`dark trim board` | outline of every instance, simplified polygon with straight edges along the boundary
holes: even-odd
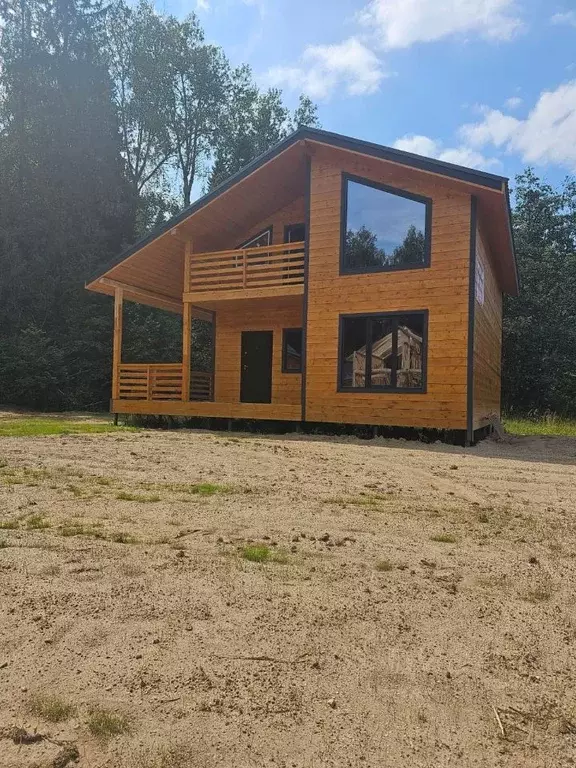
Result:
[[[294,144],[308,140],[382,159],[420,170],[426,171],[491,189],[501,191],[506,188],[507,178],[418,155],[315,128],[301,127],[255,159],[212,191],[195,202],[128,248],[89,279],[87,283],[93,282],[126,259],[167,232],[198,211]]]
[[[301,418],[304,423],[306,420],[306,395],[307,359],[307,336],[308,314],[309,272],[309,267],[311,204],[311,188],[312,166],[311,156],[306,157],[307,169],[305,196],[305,213],[306,217],[305,224],[304,270],[304,287],[302,317],[302,350],[301,395]]]
[[[365,312],[339,315],[337,373],[337,384],[336,389],[337,393],[355,394],[359,393],[364,394],[427,394],[427,368],[428,346],[428,325],[429,313],[428,309],[415,310],[384,311],[376,312]],[[343,328],[343,321],[349,318],[390,317],[406,315],[423,315],[423,337],[424,355],[422,361],[422,386],[417,388],[399,387],[358,387],[356,388],[342,386]],[[393,341],[393,350],[397,343]],[[371,338],[368,343],[371,349]],[[371,354],[367,354],[368,362]],[[371,374],[371,369],[366,375]]]
[[[431,266],[432,214],[432,199],[427,197],[414,194],[398,188],[376,182],[366,178],[342,172],[341,177],[340,241],[339,268],[339,275],[376,273],[417,269],[425,269]],[[408,199],[425,205],[425,258],[423,263],[410,265],[386,265],[362,268],[351,268],[344,265],[345,242],[347,230],[348,200],[348,182],[353,182],[384,192]]]
[[[467,364],[467,425],[466,432],[468,444],[473,444],[474,440],[474,342],[475,320],[475,294],[477,227],[477,198],[472,195],[470,210],[470,243],[469,268],[468,325]]]

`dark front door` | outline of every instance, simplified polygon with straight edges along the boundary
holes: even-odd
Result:
[[[272,365],[273,331],[243,331],[241,338],[241,382],[240,401],[248,403],[270,403],[272,386]]]

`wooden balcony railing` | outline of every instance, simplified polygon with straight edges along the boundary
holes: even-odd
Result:
[[[220,252],[192,253],[190,256],[188,288],[184,288],[191,294],[201,294],[225,291],[240,291],[248,289],[265,289],[303,285],[304,281],[304,241],[252,248],[229,250]]]
[[[182,392],[183,372],[182,363],[154,363],[152,364],[123,364],[119,365],[118,386],[118,392],[112,396],[116,399],[154,401],[177,401],[185,399]],[[211,400],[213,391],[213,378],[211,373],[191,372],[190,377],[190,400]]]

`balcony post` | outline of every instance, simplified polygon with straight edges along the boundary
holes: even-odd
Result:
[[[123,288],[115,288],[114,297],[114,325],[113,340],[112,383],[112,397],[115,401],[120,398],[120,374],[122,341],[123,315]]]
[[[188,402],[190,397],[191,361],[191,336],[192,314],[192,306],[190,302],[183,301],[182,343],[182,390],[181,397],[183,402]],[[183,293],[187,293],[190,288],[190,272],[192,245],[191,241],[187,240],[185,244],[184,267],[184,289]]]

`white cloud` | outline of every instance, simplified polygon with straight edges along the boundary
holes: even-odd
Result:
[[[208,1],[209,0],[196,0],[196,8],[197,10],[206,12],[210,10],[210,5]]]
[[[509,98],[505,101],[505,105],[507,108],[512,110],[517,108],[521,105],[523,100],[519,97],[515,96]]]
[[[269,70],[266,78],[269,83],[276,86],[285,86],[301,90],[314,99],[326,100],[338,89],[342,89],[350,96],[371,94],[377,91],[385,73],[378,57],[356,37],[351,37],[341,43],[329,45],[319,45],[309,46],[305,49],[296,66],[276,67]]]
[[[576,27],[576,12],[572,11],[567,12],[554,14],[551,18],[551,23],[561,25],[565,24]]]
[[[437,158],[442,161],[464,166],[486,170],[493,169],[501,164],[495,158],[487,158],[478,151],[468,146],[446,147],[441,142],[422,135],[407,135],[397,140],[393,146],[398,149],[416,154]]]
[[[576,86],[576,80],[562,85],[552,91],[543,92],[525,120],[520,120],[497,110],[485,108],[483,120],[477,123],[465,125],[461,128],[460,135],[467,144],[477,148],[492,144],[511,152],[518,152],[525,162],[540,164],[552,163],[567,167],[572,171],[576,170]]]
[[[516,12],[516,4],[513,0],[431,0],[371,0],[359,15],[359,20],[376,34],[382,46],[387,49],[404,48],[419,42],[430,42],[454,35],[474,32],[486,37],[499,40],[508,40],[521,28],[522,24]]]

